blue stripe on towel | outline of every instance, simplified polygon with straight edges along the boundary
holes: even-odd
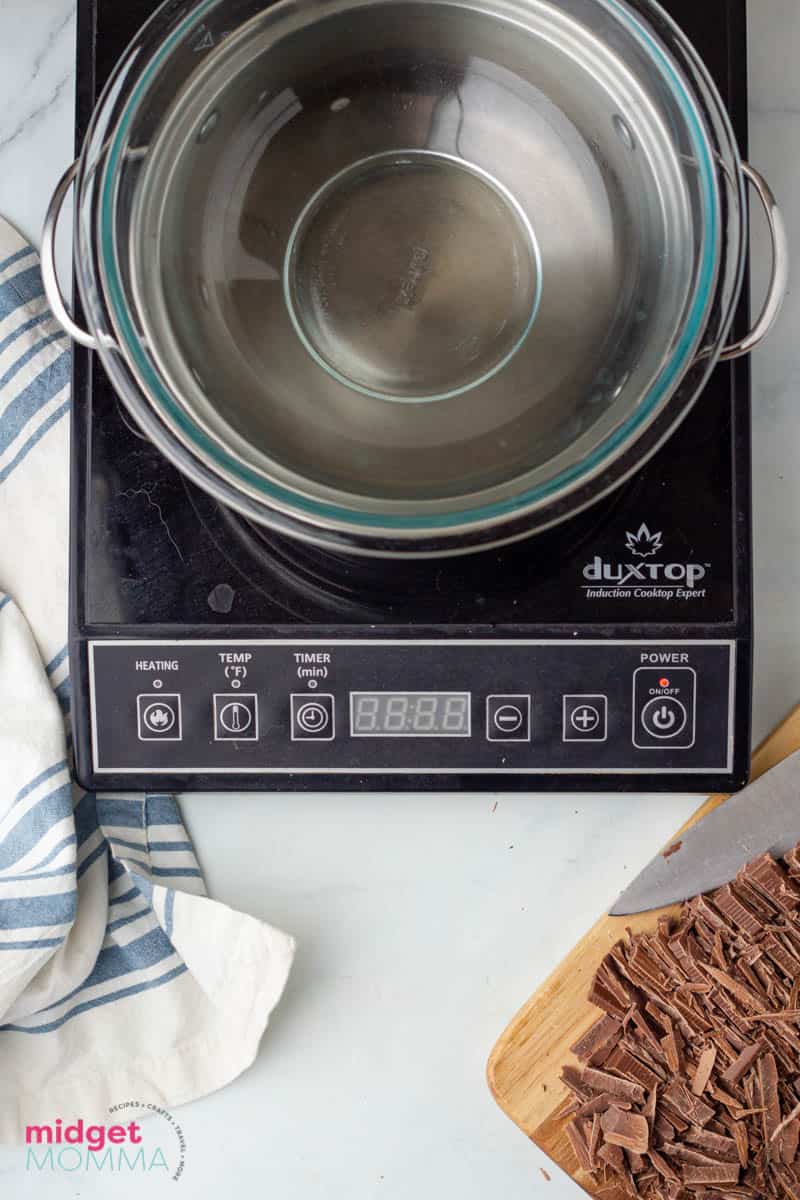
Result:
[[[148,906],[141,909],[135,913],[109,922],[106,927],[106,935],[114,932],[118,929],[152,914],[152,909]]]
[[[157,979],[130,986],[104,996],[78,1004],[71,1010],[55,1021],[31,1028],[14,1025],[0,1026],[0,1032],[14,1032],[34,1034],[52,1032],[74,1017],[92,1009],[146,991],[165,985],[187,971],[187,967],[182,963]]]
[[[121,847],[132,850],[147,853],[147,848],[146,843],[130,841],[115,837],[110,837],[109,840],[113,847]]]
[[[76,834],[79,847],[93,834],[99,829],[95,795],[86,792],[81,798],[75,808]]]
[[[72,351],[66,349],[37,375],[9,405],[0,418],[0,453],[4,452],[21,433],[32,418],[68,384]]]
[[[70,709],[71,703],[71,681],[68,676],[61,684],[54,688],[54,693],[56,696],[62,712],[66,713]]]
[[[65,645],[46,666],[46,671],[49,676],[53,674],[68,656],[69,649],[68,645]]]
[[[70,874],[74,874],[76,869],[74,863],[49,870],[25,872],[24,874],[12,875],[3,875],[0,881],[4,884],[15,882],[22,882],[26,883],[41,879],[49,879]]]
[[[50,925],[60,925],[74,920],[77,904],[77,894],[74,890],[49,896],[31,896],[4,900],[0,909],[0,929],[4,930],[42,927]]]
[[[64,940],[63,938],[48,938],[38,940],[22,942],[0,942],[0,952],[5,951],[36,950],[61,946]],[[10,1028],[7,1026],[3,1026],[0,1030]]]
[[[44,770],[18,792],[15,799],[18,802],[24,799],[29,795],[42,783],[51,778],[60,771],[67,768],[67,762],[64,758],[56,763]]]
[[[38,428],[8,465],[0,471],[0,484],[4,483],[21,464],[38,443],[55,424],[70,411],[70,400],[68,399],[52,414]]]
[[[32,255],[34,251],[32,246],[26,246],[0,262],[0,274],[27,256]]]
[[[28,303],[43,296],[43,286],[41,272],[38,264],[34,263],[29,269],[20,272],[5,283],[0,285],[0,319],[7,317],[23,303]]]
[[[64,340],[65,335],[60,331],[39,339],[14,361],[12,365],[0,379],[0,391],[4,388],[25,366],[35,358],[38,353],[49,345]],[[56,360],[52,363],[47,364],[35,378],[34,383],[46,371],[59,360]],[[10,412],[14,406],[16,399],[9,406],[6,412]]]
[[[32,330],[51,319],[51,314],[49,310],[45,310],[17,328],[0,342],[0,353],[2,353],[17,340],[23,337]]]
[[[108,844],[103,840],[83,861],[79,866],[77,870],[77,879],[81,879],[91,866],[102,856],[106,855],[108,851]]]
[[[174,890],[170,890],[167,895],[165,903],[164,918],[165,930],[166,934],[170,939],[172,938],[174,923],[174,916],[175,894]]]
[[[0,870],[13,867],[15,863],[34,849],[42,837],[59,822],[72,815],[72,799],[71,784],[67,782],[48,793],[41,799],[9,830],[0,846]]]
[[[32,871],[40,872],[57,858],[58,856],[67,846],[76,844],[76,835],[72,834],[63,838],[45,857],[36,863]],[[26,872],[25,877],[28,877]]]
[[[171,868],[161,868],[150,866],[150,872],[153,876],[162,877],[201,877],[200,869],[180,867]]]

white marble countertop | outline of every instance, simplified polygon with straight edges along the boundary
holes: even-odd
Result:
[[[515,1010],[626,882],[697,804],[692,798],[544,797],[494,797],[199,797],[185,802],[186,815],[213,895],[295,933],[300,949],[290,983],[254,1068],[224,1091],[181,1110],[188,1145],[185,1189],[197,1200],[225,1193],[297,1200],[360,1200],[452,1196],[461,1200],[578,1197],[578,1188],[557,1175],[547,1184],[537,1169],[547,1162],[496,1108],[484,1083],[485,1057]],[[754,735],[761,738],[800,698],[800,290],[793,286],[778,330],[753,361],[757,629]],[[37,243],[47,200],[72,151],[74,0],[0,0],[0,211]],[[752,161],[767,174],[784,206],[796,265],[800,260],[800,12],[796,0],[750,0]],[[27,1176],[22,1152],[1,1151],[0,1192],[21,1197],[131,1197],[160,1186],[121,1177]],[[754,292],[761,296],[766,244],[760,223],[754,235]]]

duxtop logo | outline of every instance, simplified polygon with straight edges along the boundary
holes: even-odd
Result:
[[[610,561],[597,554],[583,569],[585,596],[589,599],[672,599],[688,600],[705,598],[708,589],[702,585],[710,572],[710,563],[663,561],[658,556],[664,547],[662,531],[654,532],[643,521],[636,532],[627,531],[624,546],[630,555],[630,560]]]
[[[651,534],[647,525],[643,523],[636,534],[628,532],[626,545],[628,550],[635,556],[644,558],[655,556],[662,548],[662,536],[661,532]]]

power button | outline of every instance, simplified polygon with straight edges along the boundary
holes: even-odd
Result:
[[[683,703],[671,697],[651,699],[642,711],[641,722],[643,727],[651,736],[665,740],[678,737],[685,727],[687,722],[687,710]]]
[[[695,716],[697,681],[694,669],[686,667],[648,668],[640,668],[634,675],[633,730],[633,743],[636,748],[647,750],[675,750],[690,749],[695,743]]]

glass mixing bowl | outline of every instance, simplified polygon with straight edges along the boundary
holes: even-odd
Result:
[[[563,519],[611,490],[653,453],[692,404],[723,348],[744,273],[744,172],[722,103],[692,47],[656,3],[614,0],[320,0],[314,3],[205,0],[191,7],[167,2],[130,47],[98,106],[78,171],[76,274],[92,337],[123,400],[149,436],[198,484],[257,521],[323,544],[382,554],[449,554],[512,540]]]

